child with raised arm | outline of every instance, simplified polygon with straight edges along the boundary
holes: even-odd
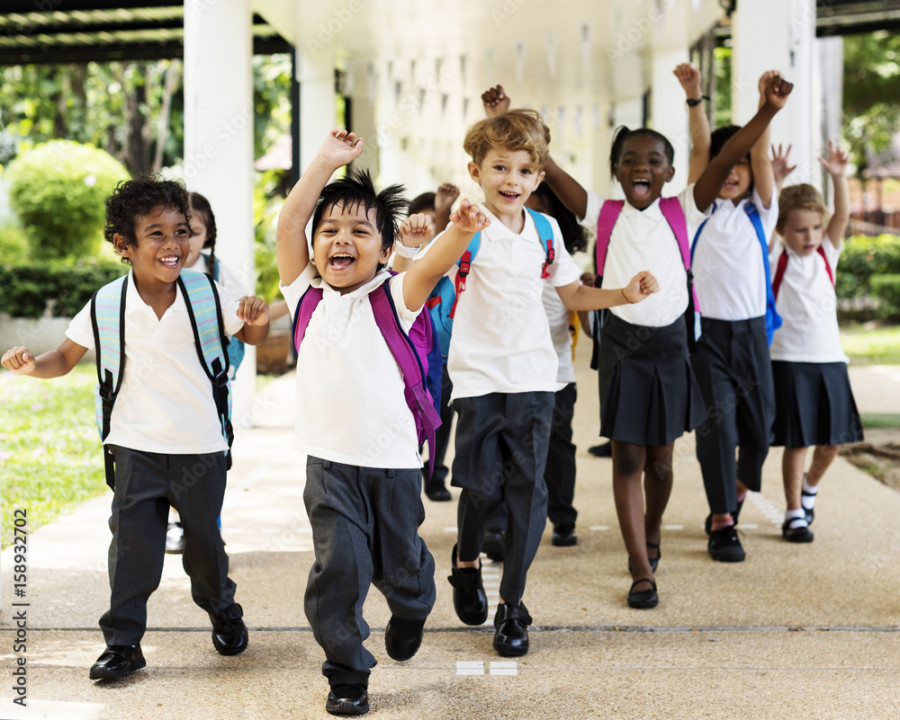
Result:
[[[813,534],[810,529],[820,481],[838,453],[840,444],[863,440],[862,427],[850,386],[846,358],[841,346],[837,318],[834,282],[845,230],[849,220],[849,194],[846,176],[847,155],[829,141],[829,158],[820,161],[832,180],[834,187],[834,213],[826,225],[827,209],[820,193],[809,184],[787,186],[780,194],[777,232],[781,239],[772,250],[773,289],[783,324],[774,334],[771,351],[776,403],[773,446],[784,446],[782,469],[787,508],[782,529],[784,540],[796,543],[812,542]],[[811,445],[815,448],[809,469],[805,472],[807,451]]]
[[[335,715],[356,715],[368,712],[368,678],[376,658],[362,646],[370,632],[361,612],[371,582],[385,595],[392,614],[384,637],[387,654],[399,662],[413,657],[422,642],[424,623],[435,601],[434,560],[417,532],[425,513],[420,494],[422,465],[414,416],[406,403],[403,375],[373,313],[375,293],[388,293],[403,331],[408,333],[434,285],[462,253],[474,233],[489,225],[484,214],[464,200],[451,216],[451,225],[428,254],[405,272],[393,276],[385,269],[397,232],[397,216],[407,205],[397,184],[377,193],[367,172],[329,183],[332,174],[361,155],[364,140],[345,130],[334,130],[327,136],[315,158],[290,193],[281,212],[277,229],[277,258],[281,287],[296,322],[305,292],[322,293],[310,317],[297,356],[297,445],[307,456],[304,498],[312,529],[315,553],[305,597],[305,611],[316,640],[326,653],[322,671],[331,685],[325,709]],[[312,254],[304,232],[311,217]]]
[[[778,214],[776,183],[769,154],[768,128],[750,150],[737,159],[712,208],[711,216],[694,238],[692,250],[697,293],[703,313],[702,334],[691,360],[708,412],[708,418],[696,431],[696,454],[699,461],[710,512],[705,521],[710,558],[723,562],[742,562],[746,555],[735,528],[747,492],[761,490],[762,468],[768,453],[775,407],[768,343],[778,320],[771,294],[768,248]],[[714,159],[729,139],[741,130],[736,126],[719,127],[711,136],[710,158]],[[768,87],[782,78],[776,71],[762,74],[759,83],[761,109],[768,101]]]
[[[204,324],[206,345],[225,344],[224,332],[256,345],[268,335],[268,306],[252,295],[239,300],[200,273],[181,273],[189,251],[190,226],[187,192],[175,182],[145,178],[122,182],[108,199],[105,236],[132,271],[114,286],[121,310],[105,308],[98,290],[96,321],[91,301],[73,319],[59,348],[35,357],[23,346],[5,352],[1,364],[15,373],[44,379],[65,376],[91,347],[97,351],[99,369],[109,355],[108,346],[122,347],[118,360],[120,379],[111,409],[104,406],[103,431],[104,453],[114,460],[114,476],[106,476],[114,491],[110,524],[113,536],[109,553],[110,607],[100,620],[107,648],[90,670],[90,679],[107,680],[126,676],[146,665],[140,643],[146,628],[148,598],[159,585],[164,561],[168,507],[179,510],[185,533],[183,567],[190,578],[192,599],[207,613],[213,625],[212,642],[220,655],[238,655],[249,642],[241,606],[234,601],[236,585],[228,576],[228,561],[217,524],[225,489],[228,443],[223,434],[222,404],[228,400],[215,392],[220,377],[212,378],[199,353],[203,352],[194,323]],[[193,297],[206,292],[218,297],[219,318],[209,326],[195,310]],[[97,326],[109,328],[104,313],[124,322],[117,338],[97,331]]]
[[[528,626],[533,621],[523,602],[527,572],[539,546],[547,515],[547,492],[544,475],[556,391],[565,386],[557,380],[558,361],[542,300],[543,286],[550,283],[569,310],[581,311],[640,302],[659,289],[655,278],[644,270],[608,290],[581,285],[581,270],[568,255],[556,220],[523,207],[542,179],[548,156],[549,130],[535,110],[513,110],[472,125],[464,141],[470,177],[481,186],[484,196],[483,210],[492,223],[480,236],[480,245],[465,277],[465,291],[458,294],[448,364],[457,416],[456,451],[452,469],[452,486],[463,488],[458,503],[458,542],[452,551],[450,579],[457,616],[468,625],[484,624],[489,608],[481,579],[480,555],[487,521],[501,501],[506,503],[509,516],[493,647],[502,656],[519,656],[529,652]]]
[[[602,435],[612,438],[614,498],[633,581],[626,598],[630,608],[655,608],[659,601],[654,573],[659,561],[661,522],[673,485],[672,458],[674,441],[704,419],[702,400],[688,360],[688,333],[693,334],[693,318],[686,318],[691,293],[686,243],[703,219],[735,161],[749,151],[785,100],[792,85],[772,80],[764,107],[703,171],[697,181],[673,199],[662,199],[663,186],[673,177],[674,148],[664,136],[650,129],[619,129],[610,154],[611,171],[624,190],[625,201],[619,208],[588,192],[550,159],[546,173],[552,188],[586,225],[598,228],[598,239],[608,237],[606,260],[597,270],[604,283],[620,281],[638,267],[647,267],[660,278],[661,292],[640,305],[616,308],[606,315],[602,328],[598,362]]]

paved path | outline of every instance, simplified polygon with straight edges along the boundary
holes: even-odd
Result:
[[[525,600],[535,619],[529,655],[511,662],[493,654],[491,628],[465,628],[455,619],[447,577],[455,527],[455,503],[426,503],[427,519],[421,531],[437,561],[438,598],[420,653],[405,665],[390,660],[382,648],[387,606],[374,588],[364,609],[373,632],[367,644],[379,660],[370,681],[371,717],[395,719],[656,718],[858,718],[886,720],[900,714],[900,594],[898,588],[900,496],[839,458],[827,477],[817,509],[814,543],[799,547],[781,541],[780,450],[766,464],[763,493],[752,495],[740,521],[748,561],[733,566],[710,561],[701,524],[707,509],[690,436],[677,443],[676,485],[666,518],[658,578],[661,603],[654,611],[631,611],[624,601],[630,582],[611,495],[610,460],[592,458],[585,449],[597,441],[596,381],[580,357],[577,413],[579,544],[573,548],[552,548],[549,527],[531,572]],[[220,657],[212,648],[206,615],[193,605],[178,556],[167,556],[162,584],[149,603],[149,626],[143,645],[149,667],[122,681],[96,685],[86,674],[103,647],[97,621],[108,600],[106,569],[108,494],[87,502],[29,538],[27,607],[12,607],[14,561],[9,549],[2,556],[3,613],[0,622],[0,718],[51,718],[55,720],[268,720],[284,718],[324,718],[325,679],[319,673],[323,657],[303,617],[302,596],[312,556],[310,532],[303,507],[301,459],[290,449],[292,374],[273,382],[258,399],[258,426],[239,436],[223,514],[224,537],[251,635],[249,650],[234,658]],[[900,382],[898,368],[853,369],[853,382],[862,412],[897,412]],[[14,704],[18,658],[26,658],[27,708]],[[26,651],[17,650],[15,611],[27,612]],[[500,565],[485,565],[487,590],[495,603]]]

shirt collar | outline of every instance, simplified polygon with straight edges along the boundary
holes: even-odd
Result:
[[[480,203],[479,207],[491,221],[491,225],[482,232],[482,236],[492,240],[499,239],[503,237],[530,237],[537,234],[533,219],[530,214],[524,207],[522,211],[525,217],[525,222],[521,233],[515,233],[510,229],[489,210],[484,203]]]
[[[345,295],[348,299],[356,299],[364,297],[391,277],[391,273],[386,268],[382,268],[376,272],[375,276],[371,280]],[[320,276],[315,276],[310,281],[310,285],[313,287],[321,288],[323,292],[323,297],[333,295],[341,295],[340,290],[333,288],[323,281]]]
[[[126,290],[125,311],[126,315],[144,311],[154,312],[150,306],[146,303],[140,295],[137,289],[134,277],[134,272],[131,268],[128,275],[128,285]],[[169,309],[168,307],[166,311],[172,310],[179,312],[186,311],[186,308],[181,291],[180,287],[176,282],[176,297]]]

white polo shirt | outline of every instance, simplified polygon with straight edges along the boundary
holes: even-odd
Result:
[[[482,204],[480,208],[491,220],[491,225],[481,233],[479,248],[468,275],[466,289],[458,301],[448,359],[448,369],[453,385],[453,398],[482,396],[491,393],[512,393],[536,391],[555,391],[565,386],[557,380],[558,363],[542,298],[544,283],[557,288],[579,280],[581,270],[566,251],[558,223],[547,215],[554,235],[555,262],[550,265],[548,279],[542,280],[541,273],[546,256],[531,215],[525,212],[525,223],[521,234],[513,233]],[[455,277],[457,267],[455,263],[448,275]]]
[[[418,468],[422,467],[414,418],[405,400],[403,376],[375,320],[368,294],[387,281],[403,328],[408,332],[419,312],[407,310],[403,298],[403,273],[392,277],[386,270],[379,271],[372,280],[354,291],[343,295],[323,282],[311,263],[292,284],[280,287],[293,317],[303,294],[309,286],[323,289],[323,297],[313,312],[298,354],[297,364],[295,444],[301,452],[327,460],[359,466],[385,468]]]
[[[766,312],[766,286],[762,247],[746,209],[749,199],[745,198],[736,205],[731,201],[719,198],[714,203],[715,209],[697,241],[693,259],[694,282],[703,315],[710,318],[735,321],[764,316]],[[765,209],[755,187],[752,192],[752,201],[758,211],[767,240],[772,236],[778,217],[777,193],[773,190],[770,208]]]
[[[775,331],[770,351],[772,360],[825,363],[849,361],[842,349],[838,324],[836,295],[824,262],[818,251],[804,257],[798,255],[780,241],[775,244],[770,259],[773,277],[781,254],[786,252],[789,258],[776,301],[776,309],[783,319],[783,326]],[[835,248],[830,239],[825,238],[822,244],[830,269],[835,273],[842,247]]]
[[[125,306],[125,365],[122,383],[112,413],[107,443],[141,451],[165,454],[201,454],[225,451],[229,448],[221,430],[210,381],[199,360],[187,306],[179,287],[174,301],[161,318],[144,302],[136,288],[133,271],[129,275]],[[94,348],[94,341],[89,302],[72,320],[65,333],[68,338],[82,347]],[[226,333],[232,335],[244,327],[237,315],[238,301],[217,283]]]
[[[642,211],[632,206],[626,201],[612,231],[603,272],[603,287],[611,289],[625,287],[634,275],[648,269],[659,281],[659,291],[639,303],[617,306],[609,310],[628,323],[653,327],[664,327],[671,324],[684,314],[688,304],[687,279],[680,247],[668,222],[661,212],[658,199]],[[684,212],[689,242],[706,217],[696,206],[693,195],[694,185],[690,185],[677,196]],[[585,216],[581,223],[595,232],[604,200],[598,195],[589,192]]]

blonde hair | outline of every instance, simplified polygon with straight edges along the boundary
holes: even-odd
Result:
[[[824,223],[828,216],[828,209],[820,192],[810,184],[798,184],[785,187],[779,195],[779,213],[776,228],[784,227],[792,210],[806,210],[817,212],[821,215]]]
[[[524,150],[530,154],[539,172],[545,166],[549,158],[550,131],[538,111],[527,109],[515,109],[495,117],[479,121],[468,130],[463,145],[464,149],[479,166],[490,150],[502,147],[515,151]]]

